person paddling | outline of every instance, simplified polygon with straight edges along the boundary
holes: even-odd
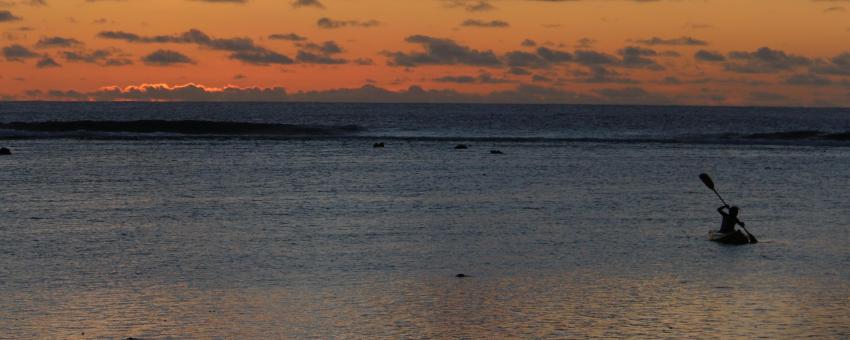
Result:
[[[738,216],[740,209],[736,206],[723,205],[716,210],[723,216],[721,224],[720,233],[731,233],[735,231],[735,225],[738,224],[745,228],[744,223],[738,219]],[[724,209],[728,209],[728,212],[725,212]]]

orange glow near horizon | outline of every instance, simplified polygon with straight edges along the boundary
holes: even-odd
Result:
[[[433,0],[411,1],[385,0],[344,1],[334,0],[306,1],[322,5],[294,7],[290,1],[258,0],[230,3],[183,0],[113,1],[91,2],[83,0],[47,1],[46,7],[19,0],[0,6],[3,54],[0,58],[0,96],[6,99],[60,99],[45,95],[53,90],[89,93],[110,86],[124,87],[145,84],[199,84],[209,88],[235,87],[285,88],[289,93],[359,88],[367,84],[393,91],[403,91],[412,86],[486,96],[495,91],[514,91],[523,86],[598,98],[601,103],[653,103],[648,97],[660,103],[726,105],[850,105],[850,54],[845,61],[835,59],[848,51],[848,12],[843,3],[790,0],[765,2],[752,0],[678,1],[589,0],[558,2],[523,0],[464,1]],[[222,48],[195,42],[117,40],[100,37],[101,32],[122,32],[142,37],[177,36],[192,29],[197,29],[213,39],[249,38],[257,49],[292,59],[293,63],[274,63],[234,57],[234,47]],[[390,65],[397,53],[423,55],[426,44],[405,41],[414,35],[450,40],[469,53],[492,53],[498,63],[481,63],[468,59],[430,55],[433,60],[412,65]],[[574,59],[513,65],[507,55],[519,51],[534,55],[538,46],[571,54]],[[161,49],[184,56],[187,60],[146,63],[142,59]],[[607,54],[613,60],[600,64],[576,60],[577,49]],[[107,51],[110,56],[82,61],[67,57],[68,53],[89,54],[97,50]],[[39,40],[58,37],[77,40],[81,44],[40,46]],[[628,47],[640,47],[644,53],[631,64],[619,51]],[[341,48],[342,52],[325,52],[305,45],[331,41]],[[307,39],[300,42],[269,39],[270,35],[294,33]],[[342,22],[343,28],[321,28],[317,23],[321,17]],[[694,55],[701,50],[717,55],[717,61],[697,60]],[[325,59],[298,59],[299,50]],[[476,20],[486,27],[462,26],[466,20]],[[123,66],[106,66],[108,60],[121,59]],[[521,46],[525,39],[536,41],[537,46]],[[763,54],[754,53],[761,47],[770,48]],[[610,95],[630,92],[639,96]],[[734,51],[750,53],[743,58]],[[655,45],[646,41],[657,37]]]

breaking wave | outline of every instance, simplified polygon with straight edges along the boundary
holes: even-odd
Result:
[[[0,123],[0,138],[13,139],[79,138],[84,139],[148,139],[171,138],[221,138],[248,137],[269,138],[327,136],[336,136],[355,133],[362,129],[355,125],[333,126],[320,126],[262,123],[190,120],[138,120],[136,121],[64,121]]]
[[[526,143],[545,142],[606,143],[634,144],[643,143],[682,144],[825,145],[850,146],[850,132],[828,132],[813,130],[803,130],[751,133],[727,133],[696,135],[620,136],[615,135],[598,137],[571,136],[489,136],[481,133],[469,135],[444,135],[431,131],[425,135],[388,133],[377,130],[369,131],[357,125],[346,125],[330,126],[218,121],[189,120],[84,121],[56,121],[0,123],[0,139],[91,139],[124,140],[193,139],[348,139],[424,141],[456,141]]]

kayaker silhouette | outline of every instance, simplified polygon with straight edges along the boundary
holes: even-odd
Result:
[[[723,217],[721,224],[720,233],[730,233],[735,231],[735,225],[738,224],[745,228],[744,223],[738,219],[738,215],[740,210],[737,206],[731,206],[725,205],[718,208],[717,210]],[[728,213],[723,210],[728,208]]]
[[[703,173],[699,175],[700,180],[710,189],[714,192],[724,205],[716,209],[723,217],[720,230],[709,232],[709,240],[726,244],[754,244],[759,242],[747,229],[744,223],[739,220],[738,216],[740,209],[735,206],[729,206],[726,202],[720,195],[716,188],[712,179],[708,174]],[[735,229],[736,224],[741,226],[744,232]],[[728,208],[728,212],[723,210]]]

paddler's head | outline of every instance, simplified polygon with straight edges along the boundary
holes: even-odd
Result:
[[[735,206],[734,206],[730,208],[729,211],[732,216],[737,216],[739,212],[739,207]]]

